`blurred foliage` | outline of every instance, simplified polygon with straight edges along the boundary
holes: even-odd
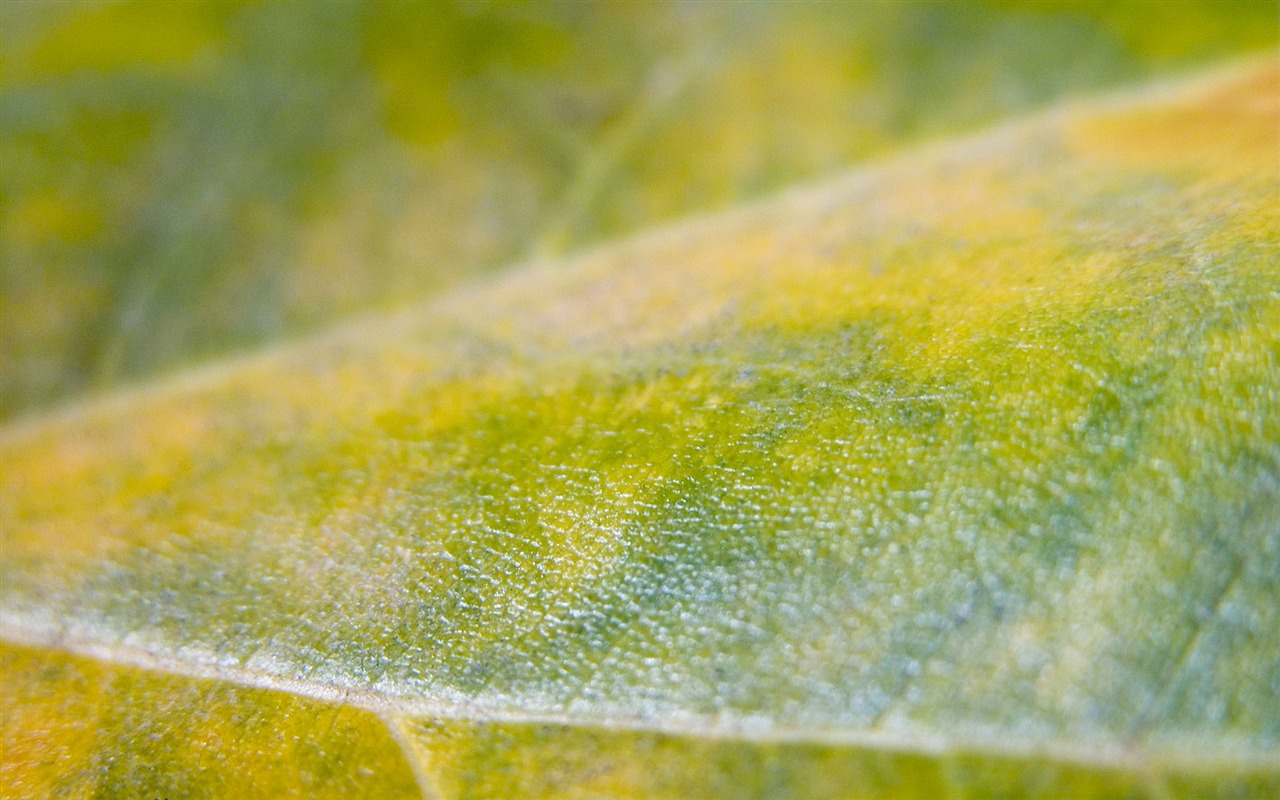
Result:
[[[399,304],[517,260],[545,258],[691,211],[723,207],[930,135],[973,127],[1072,93],[1098,89],[1278,42],[1280,31],[1274,2],[778,3],[499,3],[11,2],[0,6],[0,418],[13,416],[191,361],[311,330],[354,313]]]

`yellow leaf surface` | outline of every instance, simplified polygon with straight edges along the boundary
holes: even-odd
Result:
[[[966,139],[917,150],[750,208],[691,221],[597,249],[563,265],[532,265],[391,317],[375,317],[316,339],[12,426],[0,438],[5,720],[3,766],[8,794],[37,797],[55,788],[135,797],[160,785],[191,796],[306,790],[312,777],[334,771],[331,785],[394,795],[411,773],[424,796],[1271,797],[1280,785],[1280,202],[1280,62],[1271,56],[1198,79],[1067,106]],[[140,719],[156,725],[165,747],[140,734]]]

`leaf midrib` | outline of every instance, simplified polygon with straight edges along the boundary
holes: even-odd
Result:
[[[940,758],[962,754],[1008,759],[1033,759],[1083,767],[1145,773],[1173,766],[1179,774],[1212,774],[1227,771],[1280,771],[1280,748],[1259,748],[1251,742],[1220,736],[1185,747],[1147,747],[1135,742],[1087,742],[1075,739],[1020,736],[1016,741],[977,733],[958,734],[917,727],[910,731],[869,728],[804,728],[778,724],[763,718],[684,714],[659,719],[620,714],[536,710],[516,707],[497,707],[482,698],[405,697],[335,682],[290,677],[240,665],[166,656],[145,647],[103,643],[90,637],[22,620],[16,615],[0,612],[0,640],[13,645],[34,647],[92,659],[101,663],[196,680],[211,680],[246,688],[274,691],[332,704],[362,709],[376,714],[390,727],[403,718],[564,727],[562,728],[664,735],[706,741],[721,741],[768,745],[832,746],[862,750]]]

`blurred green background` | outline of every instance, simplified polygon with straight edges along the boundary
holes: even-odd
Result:
[[[38,412],[78,396],[315,329],[360,312],[394,307],[524,259],[544,259],[690,212],[725,207],[922,139],[969,129],[1055,100],[1195,67],[1280,43],[1280,9],[1275,2],[852,2],[846,3],[634,2],[9,2],[0,3],[0,419]]]

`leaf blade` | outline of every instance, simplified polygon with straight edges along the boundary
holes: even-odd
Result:
[[[175,662],[218,665],[383,701],[389,711],[462,720],[456,727],[563,721],[585,728],[656,720],[693,741],[726,730],[751,761],[750,730],[951,742],[1017,740],[1033,754],[1066,742],[1151,752],[1161,765],[1205,751],[1246,765],[1221,780],[1264,789],[1277,773],[1275,570],[1280,517],[1275,351],[1278,345],[1276,63],[1270,61],[1128,104],[1078,107],[857,173],[826,188],[607,248],[558,273],[534,268],[398,318],[375,322],[187,384],[133,397],[132,409],[97,409],[9,432],[3,440],[4,587],[0,607],[6,637],[133,647]],[[457,734],[461,781],[511,732]],[[1141,759],[1101,782],[1113,795],[1143,783]],[[427,751],[453,747],[422,727]],[[832,768],[857,770],[858,746]],[[643,729],[616,746],[648,748]]]

